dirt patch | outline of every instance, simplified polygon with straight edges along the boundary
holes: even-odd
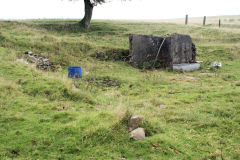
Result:
[[[121,61],[129,61],[130,57],[129,56],[129,50],[121,49],[109,49],[105,51],[98,51],[90,56],[96,58],[98,59],[101,60],[106,60]]]
[[[102,77],[96,78],[90,77],[92,78],[87,78],[86,81],[87,81],[89,85],[93,85],[99,87],[103,89],[110,88],[120,88],[122,83],[119,80],[113,79],[109,77]]]

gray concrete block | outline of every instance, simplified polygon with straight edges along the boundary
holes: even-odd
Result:
[[[180,64],[173,64],[172,68],[173,70],[182,71],[192,71],[200,69],[200,64],[198,63],[182,63]]]

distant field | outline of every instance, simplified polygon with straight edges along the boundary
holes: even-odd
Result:
[[[219,28],[219,18],[221,21],[221,29],[224,29],[230,31],[240,31],[240,15],[234,15],[232,16],[207,16],[206,22],[206,26],[209,27],[215,28],[215,29]],[[143,22],[160,23],[166,23],[183,24],[181,25],[185,24],[185,18],[183,15],[184,18],[172,19],[154,20],[122,20],[122,22]],[[203,17],[192,17],[189,15],[188,25],[191,26],[198,26],[203,25]]]
[[[210,27],[217,28],[219,27],[219,18],[221,21],[221,27],[224,29],[235,30],[240,31],[240,16],[219,16],[213,17],[209,16],[211,17],[207,17],[206,21],[206,25]],[[189,25],[202,25],[203,23],[203,17],[190,17],[189,15]],[[183,19],[176,19],[162,20],[157,21],[159,22],[175,23],[180,24],[185,24],[185,18],[181,18]]]
[[[52,160],[74,160],[78,159],[115,160],[148,160],[152,159],[191,160],[240,160],[240,43],[239,16],[223,17],[223,28],[218,29],[215,23],[218,18],[207,19],[207,26],[203,27],[200,19],[189,19],[190,24],[186,27],[183,20],[155,22],[113,21],[93,21],[91,30],[86,30],[79,27],[76,20],[42,20],[20,21],[0,21],[0,160],[12,159],[21,160],[29,159]],[[150,70],[134,68],[118,56],[129,51],[128,33],[161,35],[176,33],[190,34],[197,48],[197,60],[203,61],[201,70],[186,73],[174,72],[169,69]],[[18,60],[24,57],[24,52],[30,50],[35,53],[48,52],[51,61],[56,67],[56,71],[40,71],[32,64],[24,64]],[[142,126],[146,130],[147,138],[143,141],[137,141],[130,139],[126,124],[127,117],[134,114],[144,116],[144,122]],[[67,78],[67,66],[83,66],[83,78],[74,80]],[[222,69],[210,69],[210,64],[215,60],[223,63]],[[99,50],[106,55],[102,61],[91,56]],[[163,104],[167,108],[161,108]]]

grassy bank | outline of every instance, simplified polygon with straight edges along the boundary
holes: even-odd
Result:
[[[80,29],[76,21],[54,20],[35,20],[33,21],[0,21],[0,159],[57,159],[61,160],[78,159],[226,159],[240,159],[240,98],[240,48],[239,44],[240,34],[239,30],[217,29],[211,26],[201,27],[200,25],[188,26],[170,23],[99,21],[93,21],[91,30]],[[197,59],[203,62],[201,70],[187,73],[174,72],[167,70],[140,70],[133,68],[126,62],[109,58],[105,60],[99,60],[90,56],[98,50],[114,57],[129,49],[128,34],[133,33],[162,36],[176,32],[191,35],[196,46],[198,54]],[[45,72],[36,69],[33,64],[24,64],[17,60],[23,57],[23,52],[30,50],[35,53],[48,52],[51,60],[58,70]],[[130,140],[126,125],[127,112],[143,116],[145,121],[144,126],[148,134],[147,140],[141,141]],[[83,66],[83,78],[78,80],[67,79],[67,66]],[[224,64],[221,70],[212,70],[208,68],[211,61],[220,61]],[[159,107],[163,105],[167,108]]]

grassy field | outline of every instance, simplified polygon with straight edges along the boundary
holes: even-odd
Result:
[[[237,30],[235,31],[240,31],[240,16],[238,15],[233,15],[231,16],[220,16],[208,17],[207,15],[206,21],[206,25],[209,27],[215,28],[219,28],[219,18],[221,21],[221,26],[222,30],[232,31]],[[193,26],[198,26],[203,24],[203,17],[191,17],[189,14],[189,20],[188,25]],[[159,20],[155,20],[155,22],[175,23],[180,24],[185,24],[185,18],[180,18],[178,19],[173,19]]]
[[[145,160],[154,159],[193,160],[198,159],[209,160],[240,160],[240,29],[239,23],[224,26],[221,30],[210,25],[203,27],[197,24],[188,26],[172,23],[142,22],[93,21],[91,30],[80,29],[76,20],[33,20],[29,21],[0,21],[0,160],[15,159],[19,160],[32,159],[50,160],[103,159],[121,160],[128,159]],[[127,52],[129,46],[128,33],[148,34],[162,36],[176,32],[191,35],[196,46],[198,54],[197,59],[203,62],[201,70],[187,73],[173,72],[169,70],[140,70],[132,67],[126,62],[115,59],[123,52]],[[17,60],[23,57],[24,52],[30,50],[36,53],[49,52],[51,61],[55,64],[57,71],[40,71],[32,64],[24,64]],[[143,125],[148,137],[143,141],[136,141],[129,138],[126,122],[129,115],[141,115],[145,118]],[[83,78],[77,80],[67,79],[67,66],[83,66]],[[209,68],[209,64],[214,61],[220,61],[223,65],[222,69],[217,70]],[[92,57],[96,51],[100,51],[108,55],[103,61]],[[164,104],[166,108],[161,107]]]

